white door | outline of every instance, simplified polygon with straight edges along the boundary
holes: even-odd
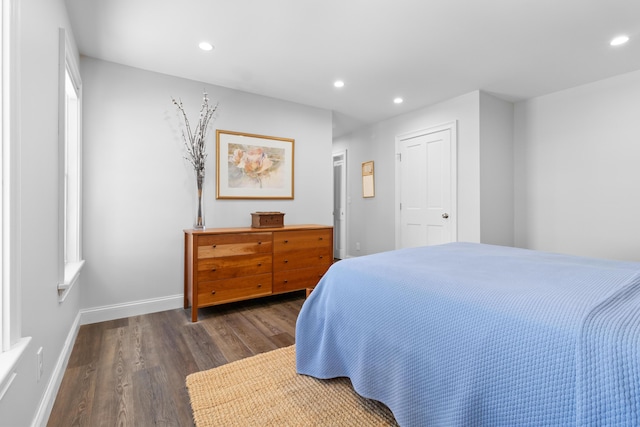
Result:
[[[334,207],[333,211],[334,223],[334,257],[341,259],[346,258],[346,172],[346,151],[333,154],[333,162],[334,202]]]
[[[440,127],[415,133],[397,138],[398,160],[397,179],[399,200],[397,218],[397,239],[396,246],[400,248],[441,244],[456,240],[455,183],[455,122],[448,126]]]

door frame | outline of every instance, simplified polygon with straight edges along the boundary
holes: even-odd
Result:
[[[452,241],[457,241],[457,227],[458,223],[457,206],[457,120],[453,120],[438,125],[407,133],[395,136],[395,206],[394,210],[395,214],[395,248],[398,249],[402,246],[400,241],[401,233],[401,220],[400,216],[401,212],[401,168],[400,149],[402,141],[442,131],[449,130],[451,137],[450,151],[451,197],[451,208],[449,213],[451,221],[451,235]]]
[[[350,257],[347,250],[348,238],[347,239],[348,231],[348,205],[349,198],[347,194],[347,181],[348,177],[347,168],[347,149],[332,152],[332,171],[335,166],[335,162],[341,159],[343,163],[343,169],[341,187],[342,201],[345,214],[344,217],[343,228],[339,234],[340,238],[339,247],[341,250],[338,257],[342,259]],[[334,195],[333,218],[334,228],[336,223],[335,216],[335,193]],[[332,249],[334,258],[335,256],[335,241]],[[335,182],[332,187],[332,191],[335,190]]]

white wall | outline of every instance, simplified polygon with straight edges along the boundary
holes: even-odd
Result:
[[[470,93],[366,127],[349,135],[334,140],[334,151],[348,149],[348,196],[351,200],[348,204],[348,256],[358,256],[395,249],[395,136],[424,129],[457,120],[458,154],[458,239],[466,241],[480,241],[480,140],[479,132],[480,122],[479,109],[480,91],[475,91]],[[361,162],[375,160],[375,198],[362,199],[361,184]],[[355,250],[359,241],[361,250]]]
[[[181,126],[170,97],[181,98],[192,121],[196,121],[202,98],[202,90],[206,89],[211,100],[220,104],[216,118],[208,134],[208,155],[206,167],[206,227],[250,226],[252,211],[285,211],[285,224],[316,223],[332,225],[332,131],[331,112],[288,102],[132,68],[91,58],[81,57],[81,67],[84,89],[84,250],[86,261],[81,305],[87,309],[142,300],[178,296],[176,300],[180,305],[183,291],[183,229],[192,227],[195,214],[195,178],[192,168],[183,158],[184,153],[180,134]],[[215,200],[215,128],[295,139],[295,199],[288,201]]]
[[[497,98],[481,91],[480,96],[480,210],[481,236],[480,241],[484,243],[510,246],[514,246],[514,160],[513,137],[514,104]]]
[[[59,303],[57,290],[58,268],[58,51],[59,27],[65,27],[73,40],[63,0],[30,0],[20,2],[20,68],[21,159],[18,165],[12,165],[18,172],[20,183],[19,209],[20,213],[19,246],[20,268],[20,317],[23,336],[31,336],[32,340],[17,370],[17,377],[0,403],[0,426],[26,426],[31,424],[37,414],[46,417],[46,409],[38,409],[45,393],[53,393],[51,381],[56,379],[54,373],[79,310],[79,293],[85,278],[80,278],[63,303]],[[38,382],[36,374],[36,350],[43,348],[44,375]]]
[[[608,79],[519,103],[515,108],[516,160],[516,245],[535,249],[597,257],[640,261],[640,70]]]

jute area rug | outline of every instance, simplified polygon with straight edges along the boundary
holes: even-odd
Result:
[[[343,378],[320,380],[295,373],[295,346],[290,346],[237,361],[209,370],[189,375],[186,380],[196,427],[220,426],[397,426],[392,414],[382,403],[359,396],[353,389],[349,379]]]

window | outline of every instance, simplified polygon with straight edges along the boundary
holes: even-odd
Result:
[[[15,369],[29,344],[31,337],[21,337],[19,317],[19,277],[18,273],[19,267],[17,258],[18,246],[19,215],[16,214],[19,203],[19,189],[15,167],[18,160],[17,153],[19,145],[19,113],[17,95],[17,85],[18,65],[16,42],[18,8],[13,0],[3,0],[0,9],[0,21],[1,77],[0,92],[2,99],[0,106],[1,132],[0,173],[2,177],[1,206],[0,212],[1,218],[0,234],[1,238],[0,253],[1,264],[0,291],[0,401],[17,375]]]
[[[81,109],[82,89],[80,75],[65,30],[60,29],[60,70],[59,165],[59,214],[60,219],[59,230],[59,280],[58,289],[61,302],[65,298],[68,292],[76,281],[84,262],[81,251],[81,150],[82,146],[81,129]]]

